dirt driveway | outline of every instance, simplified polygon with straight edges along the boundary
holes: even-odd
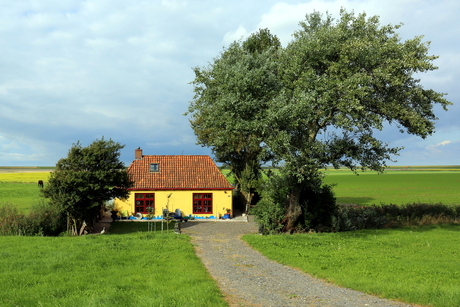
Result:
[[[253,222],[213,222],[209,221],[201,222],[194,221],[183,223],[183,233],[190,235],[196,247],[197,253],[211,275],[216,281],[231,306],[310,306],[357,307],[361,306],[394,307],[413,306],[376,297],[334,285],[315,278],[298,270],[270,260],[253,249],[246,243],[239,238],[245,233],[257,233],[257,225]]]

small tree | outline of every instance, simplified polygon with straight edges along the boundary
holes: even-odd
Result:
[[[56,165],[56,170],[51,173],[48,185],[43,190],[44,197],[49,198],[51,204],[58,207],[67,215],[68,221],[68,230],[71,230],[74,235],[78,234],[77,230],[85,223],[91,228],[96,219],[104,202],[115,197],[128,197],[129,193],[127,189],[131,187],[133,183],[130,180],[125,167],[119,159],[120,154],[119,152],[124,146],[111,140],[106,141],[103,137],[101,140],[97,140],[87,147],[83,147],[79,142],[73,144],[69,151],[67,158],[60,159]]]

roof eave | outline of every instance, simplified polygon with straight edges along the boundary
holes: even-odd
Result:
[[[162,191],[185,190],[232,190],[236,188],[232,187],[219,187],[217,188],[131,188],[127,190],[132,191]]]

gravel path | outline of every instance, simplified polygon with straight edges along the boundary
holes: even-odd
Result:
[[[363,306],[392,307],[415,306],[383,299],[352,290],[339,287],[312,277],[296,269],[291,268],[270,260],[251,248],[248,244],[240,239],[241,235],[249,233],[257,233],[257,225],[253,222],[216,222],[208,221],[202,222],[195,221],[182,224],[182,232],[191,236],[196,247],[197,253],[213,278],[217,281],[220,288],[231,306],[315,306],[354,307]]]

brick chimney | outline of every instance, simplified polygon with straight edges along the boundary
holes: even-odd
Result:
[[[143,153],[141,148],[139,147],[135,149],[135,160],[141,160],[142,158],[142,153]]]

